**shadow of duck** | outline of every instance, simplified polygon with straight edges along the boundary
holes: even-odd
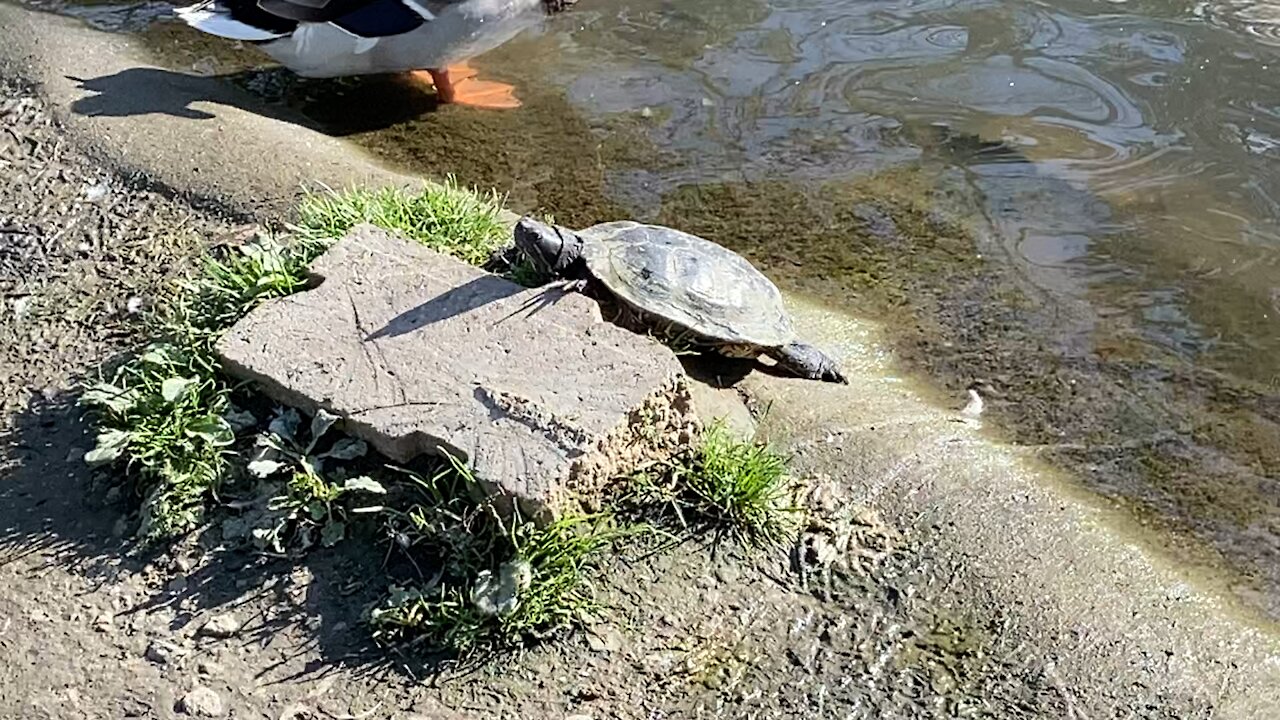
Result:
[[[89,79],[70,77],[86,94],[72,103],[71,111],[79,115],[101,117],[130,117],[157,114],[193,120],[216,120],[216,105],[231,107],[307,128],[330,136],[341,137],[385,129],[436,111],[439,104],[434,96],[392,74],[334,79],[305,79],[282,68],[256,69],[218,75],[197,75],[150,67],[137,67]]]

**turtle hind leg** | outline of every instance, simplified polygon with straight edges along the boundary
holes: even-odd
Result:
[[[776,361],[780,367],[801,377],[809,379],[842,384],[848,384],[847,380],[841,372],[836,361],[814,346],[799,342],[794,342],[787,345],[768,351],[768,355]]]

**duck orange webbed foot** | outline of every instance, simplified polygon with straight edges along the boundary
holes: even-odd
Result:
[[[503,83],[476,79],[476,72],[467,62],[441,70],[414,71],[409,75],[416,80],[434,86],[438,97],[441,103],[458,104],[487,109],[512,109],[520,107],[521,103],[515,95],[513,86]]]

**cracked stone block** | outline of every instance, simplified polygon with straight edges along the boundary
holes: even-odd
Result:
[[[467,463],[483,490],[529,516],[545,520],[576,504],[593,507],[606,481],[632,472],[642,463],[669,457],[689,441],[698,428],[681,366],[668,347],[602,320],[597,303],[580,294],[551,289],[527,289],[416,243],[366,225],[357,227],[313,263],[314,288],[260,305],[222,337],[216,348],[229,374],[252,381],[270,398],[312,414],[321,407],[342,417],[340,428],[402,464],[422,454],[448,453]]]

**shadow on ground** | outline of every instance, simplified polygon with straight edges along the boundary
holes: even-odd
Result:
[[[228,106],[337,137],[386,129],[435,111],[439,105],[431,91],[396,76],[374,76],[328,80],[312,80],[299,77],[282,68],[257,69],[219,75],[202,76],[149,67],[137,67],[93,78],[68,77],[89,94],[72,103],[71,110],[79,115],[99,117],[131,117],[158,114],[193,120],[215,120],[217,114],[200,106]],[[305,105],[305,112],[295,108]]]
[[[248,543],[223,541],[221,520],[235,512],[228,509],[215,510],[203,528],[173,543],[146,549],[131,538],[137,526],[138,499],[130,496],[130,484],[119,468],[94,470],[83,461],[83,454],[95,444],[93,434],[72,392],[35,396],[0,432],[0,567],[36,584],[57,571],[83,577],[89,595],[109,586],[127,587],[135,602],[114,609],[114,623],[136,622],[179,637],[199,637],[201,627],[214,615],[231,613],[242,625],[231,642],[254,651],[274,646],[273,663],[253,667],[255,682],[272,685],[304,677],[315,679],[339,670],[380,677],[402,670],[418,678],[444,669],[442,657],[422,654],[406,659],[375,645],[362,621],[370,604],[382,598],[396,567],[384,573],[385,548],[379,549],[377,536],[354,537],[335,547],[290,557],[255,551]]]

